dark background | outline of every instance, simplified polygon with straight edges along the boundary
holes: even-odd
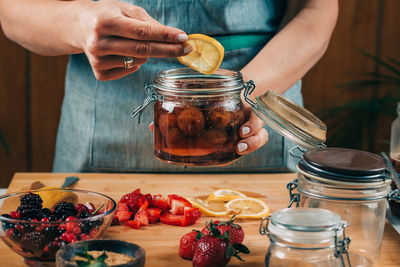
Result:
[[[0,169],[0,187],[6,187],[11,179],[14,172],[21,172],[32,171],[38,172],[51,171],[56,134],[63,94],[64,75],[68,57],[43,57],[29,52],[8,40],[0,32],[0,93]],[[375,97],[370,90],[347,90],[338,86],[338,84],[360,78],[356,72],[368,72],[385,73],[385,69],[359,52],[364,51],[384,59],[390,57],[400,60],[400,0],[341,0],[339,20],[327,52],[320,62],[307,74],[303,81],[303,93],[306,108],[320,116],[324,115],[326,111],[333,107],[364,97],[368,98]],[[380,116],[376,127],[363,129],[363,136],[376,141],[372,145],[366,140],[361,140],[361,148],[375,152],[388,151],[388,141],[390,137],[390,125],[395,113],[390,116]],[[376,85],[374,89],[381,94],[388,94],[394,89]],[[354,131],[344,127],[344,140],[350,140],[345,134],[351,135]],[[336,139],[331,134],[328,138],[328,145],[340,145],[341,143],[330,144],[329,139]],[[328,121],[328,133],[334,122]],[[342,146],[353,146],[347,143]]]

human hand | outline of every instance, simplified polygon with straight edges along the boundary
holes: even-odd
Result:
[[[249,120],[240,127],[239,132],[241,139],[236,146],[236,152],[240,155],[248,154],[258,149],[267,143],[268,139],[268,134],[267,130],[263,128],[264,124],[261,119],[259,119],[257,115],[252,111],[250,105],[245,105],[245,110],[248,115]]]
[[[95,77],[101,81],[112,80],[120,78],[136,71],[144,64],[149,57],[178,57],[189,53],[193,49],[188,45],[183,44],[187,39],[187,35],[182,31],[175,28],[162,25],[147,14],[143,8],[118,1],[112,0],[104,0],[95,2],[88,1],[80,17],[80,26],[82,30],[80,39],[82,43],[81,45],[92,67]],[[130,68],[124,68],[124,57],[133,57],[133,66]]]

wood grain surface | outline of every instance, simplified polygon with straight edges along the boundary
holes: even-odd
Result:
[[[190,175],[184,174],[180,175],[150,174],[80,174],[32,173],[16,173],[7,191],[12,192],[28,189],[33,181],[40,181],[47,186],[60,186],[66,176],[74,175],[81,178],[74,188],[86,189],[104,193],[118,200],[124,194],[140,187],[142,192],[156,194],[170,194],[175,193],[187,197],[196,197],[208,195],[214,190],[220,188],[226,188],[239,190],[251,196],[259,197],[265,201],[273,211],[286,207],[288,203],[288,193],[286,189],[286,183],[294,179],[295,174],[232,174],[216,175],[208,174]],[[136,230],[123,226],[114,226],[109,228],[105,237],[108,238],[119,239],[135,243],[143,247],[146,252],[146,266],[191,266],[191,262],[180,258],[178,254],[179,237],[193,229],[201,229],[210,218],[202,217],[196,225],[188,227],[180,227],[164,225],[159,223]],[[242,263],[235,259],[231,260],[229,266],[264,266],[264,259],[269,242],[266,236],[261,236],[258,231],[259,225],[259,220],[242,220],[238,222],[243,226],[246,235],[243,243],[250,248],[251,255],[244,255],[246,262]],[[385,230],[381,258],[378,267],[396,267],[400,266],[398,255],[400,248],[400,236],[387,222]],[[24,266],[20,257],[0,242],[0,266]]]

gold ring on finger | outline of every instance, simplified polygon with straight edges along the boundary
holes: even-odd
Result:
[[[124,68],[125,69],[129,69],[133,68],[134,64],[134,58],[130,57],[127,57],[123,56]]]

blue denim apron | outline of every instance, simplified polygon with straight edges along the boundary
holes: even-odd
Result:
[[[85,54],[71,55],[66,77],[65,92],[57,139],[54,172],[120,171],[125,172],[251,172],[284,171],[295,167],[287,152],[292,144],[266,126],[269,133],[269,140],[267,145],[226,167],[187,167],[163,163],[153,156],[153,136],[147,126],[153,119],[153,111],[149,107],[141,114],[141,123],[130,117],[131,111],[147,97],[144,87],[145,83],[151,82],[158,71],[183,67],[175,58],[169,59],[152,58],[136,72],[119,80],[101,82],[95,79]],[[203,33],[211,36],[253,34],[265,34],[265,43],[227,50],[221,68],[239,70],[251,60],[272,36],[276,33],[285,8],[285,1],[277,0],[126,0],[126,2],[143,7],[151,16],[163,24],[179,28],[188,33]],[[286,97],[302,105],[300,82],[286,92]]]

